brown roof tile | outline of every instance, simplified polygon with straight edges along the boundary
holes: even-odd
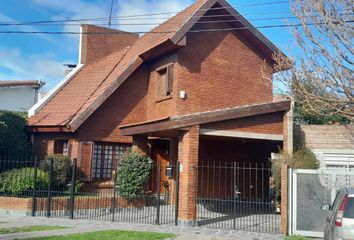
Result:
[[[75,129],[79,126],[75,125],[75,120],[88,117],[89,113],[87,112],[90,106],[126,71],[129,66],[133,65],[136,61],[138,66],[142,61],[139,56],[145,52],[155,47],[174,36],[175,32],[183,25],[194,12],[204,4],[208,0],[200,0],[185,10],[181,12],[155,28],[148,33],[144,35],[130,47],[114,53],[95,63],[85,66],[37,113],[29,118],[29,126],[64,126],[73,124]],[[181,24],[170,24],[178,21]]]
[[[93,64],[86,65],[75,75],[66,84],[59,92],[48,101],[44,103],[36,114],[29,119],[29,125],[34,126],[69,126],[71,131],[75,131],[126,79],[143,61],[141,55],[167,41],[178,42],[180,38],[193,24],[198,18],[190,18],[193,16],[200,16],[218,0],[197,0],[194,4],[189,7],[155,28],[138,39],[132,46],[114,53]]]

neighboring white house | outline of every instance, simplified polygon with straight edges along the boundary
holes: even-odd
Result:
[[[37,103],[40,98],[42,97],[42,93],[41,89],[45,83],[39,80],[22,80],[20,81],[0,81],[0,110],[21,111],[27,112],[33,105]]]
[[[319,160],[322,167],[331,168],[354,168],[354,125],[301,125],[298,130],[300,130],[300,133],[304,139],[307,147],[312,150]]]

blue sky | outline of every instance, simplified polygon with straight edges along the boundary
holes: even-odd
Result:
[[[23,34],[0,34],[0,80],[40,79],[46,81],[45,91],[49,91],[62,79],[64,71],[63,63],[77,63],[78,57],[79,35],[53,35],[41,34],[37,35]],[[110,0],[1,0],[0,5],[0,22],[21,22],[51,20],[62,20],[66,18],[77,19],[109,17]],[[285,24],[286,20],[254,20],[261,18],[279,17],[283,18],[291,16],[290,3],[281,3],[269,5],[249,6],[253,4],[271,2],[281,2],[277,0],[256,0],[252,1],[244,0],[228,0],[233,6],[256,26]],[[191,4],[195,0],[115,0],[112,16],[120,16],[179,11]],[[0,31],[14,30],[19,31],[79,31],[79,25],[76,21],[65,24],[44,26],[33,25],[19,26],[0,26]],[[259,29],[259,30],[281,49],[286,52],[292,36],[288,28]],[[167,17],[171,15],[153,17],[156,19],[123,20],[119,22],[115,18],[113,28],[131,31],[148,31],[153,25],[137,26],[117,25],[128,23],[158,23],[165,20],[155,18]],[[267,13],[278,13],[282,14],[264,14]],[[98,23],[85,21],[85,23]],[[107,20],[99,23],[107,23]]]

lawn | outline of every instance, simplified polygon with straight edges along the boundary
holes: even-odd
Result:
[[[296,235],[292,236],[287,236],[285,240],[309,240],[311,239],[301,236]]]
[[[37,226],[30,226],[18,227],[0,228],[0,234],[6,234],[22,232],[43,231],[48,230],[54,230],[66,228],[68,227],[56,226],[43,226],[39,225]]]
[[[42,237],[22,239],[23,240],[124,240],[153,240],[170,239],[175,237],[175,234],[165,233],[142,232],[131,231],[115,230],[109,230],[107,231],[100,231],[85,233],[77,234],[73,234],[61,236],[56,236]]]

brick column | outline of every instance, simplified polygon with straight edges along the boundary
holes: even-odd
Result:
[[[149,154],[148,139],[147,135],[135,135],[133,136],[132,151],[138,152],[138,153],[147,155]]]
[[[199,140],[199,126],[193,126],[187,131],[181,131],[179,134],[178,155],[178,159],[180,162],[180,169],[179,192],[179,202],[178,217],[179,225],[183,227],[194,226],[196,219],[196,197],[198,184],[197,169],[198,164]]]
[[[76,139],[69,139],[68,144],[69,145],[68,154],[71,159],[74,159],[75,158],[79,160],[80,144]]]
[[[53,139],[49,140],[47,142],[47,154],[53,154],[54,152],[54,148],[55,140]]]
[[[287,234],[288,230],[288,165],[284,163],[282,163],[281,168],[281,221],[280,232],[283,234]],[[285,152],[292,153],[293,151],[293,101],[291,104],[291,109],[284,115],[283,122],[283,135],[284,139],[283,144],[283,149]]]
[[[78,167],[82,173],[82,175],[78,177],[82,180],[89,181],[93,180],[92,179],[91,173],[92,167],[93,154],[94,142],[80,142],[80,155],[78,159]]]

